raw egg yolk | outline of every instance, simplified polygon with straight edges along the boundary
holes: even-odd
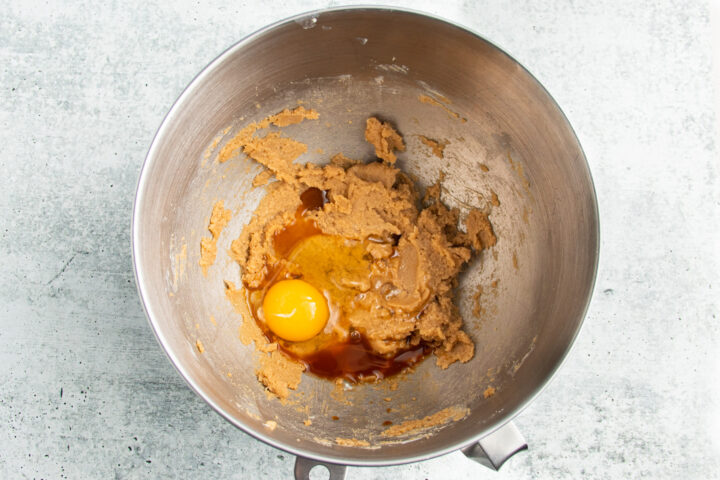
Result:
[[[268,328],[277,336],[287,341],[298,342],[309,340],[322,331],[329,317],[329,312],[327,303],[321,292],[317,288],[302,280],[295,279],[279,281],[270,287],[263,300],[263,315]]]

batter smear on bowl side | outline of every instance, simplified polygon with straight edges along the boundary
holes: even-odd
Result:
[[[474,356],[474,343],[463,329],[463,322],[453,300],[459,272],[473,256],[497,242],[486,212],[471,209],[462,223],[458,209],[450,209],[440,201],[440,182],[426,189],[423,198],[412,180],[395,166],[396,152],[406,150],[401,135],[388,123],[373,117],[367,119],[365,138],[374,148],[378,160],[366,163],[336,154],[326,166],[293,163],[308,147],[275,131],[262,134],[269,125],[284,126],[320,117],[316,111],[299,106],[245,127],[221,149],[219,160],[224,161],[241,152],[265,167],[256,185],[274,178],[248,224],[231,246],[231,255],[241,268],[242,287],[226,281],[227,295],[243,317],[242,337],[246,344],[254,340],[259,357],[257,376],[270,392],[284,399],[299,383],[304,370],[326,378],[342,378],[353,382],[378,380],[407,368],[432,353],[443,370],[455,362],[467,362]]]

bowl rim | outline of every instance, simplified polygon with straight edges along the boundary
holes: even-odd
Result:
[[[139,173],[131,220],[131,250],[135,282],[143,309],[156,339],[170,361],[187,385],[217,413],[237,428],[268,445],[294,455],[325,463],[355,466],[388,466],[420,462],[459,450],[476,442],[504,426],[516,417],[542,393],[568,358],[587,316],[596,286],[600,252],[600,221],[596,189],[586,156],[578,137],[565,113],[557,102],[537,78],[522,64],[504,50],[472,29],[456,22],[430,13],[413,9],[390,6],[353,5],[317,9],[287,17],[269,24],[247,35],[226,49],[203,68],[190,82],[174,102],[162,121],[152,141]],[[247,45],[273,32],[276,28],[292,23],[301,23],[308,20],[315,22],[322,15],[329,13],[368,10],[385,13],[399,13],[419,16],[457,28],[478,38],[518,65],[545,93],[558,110],[578,145],[581,155],[576,161],[584,163],[588,176],[595,226],[594,264],[592,268],[592,279],[581,317],[570,341],[559,359],[539,386],[516,407],[499,414],[490,426],[428,453],[381,460],[374,459],[370,450],[366,459],[349,458],[342,455],[324,455],[271,437],[261,430],[254,429],[240,421],[209,398],[191,377],[178,358],[166,345],[165,338],[154,322],[154,308],[146,293],[149,289],[146,275],[138,267],[138,261],[142,256],[139,250],[139,232],[142,220],[139,206],[144,203],[144,196],[149,180],[148,176],[149,165],[156,161],[158,145],[183,104],[191,97],[203,79],[210,76],[228,59]]]

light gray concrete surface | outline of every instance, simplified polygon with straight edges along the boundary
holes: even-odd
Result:
[[[129,239],[131,208],[137,176],[151,139],[172,102],[197,72],[225,48],[252,31],[290,14],[335,4],[327,1],[217,2],[173,1],[161,6],[140,2],[43,2],[26,0],[2,4],[0,19],[0,331],[0,478],[290,478],[294,458],[254,440],[226,423],[188,389],[157,346],[139,303],[132,274]],[[700,1],[627,1],[463,2],[400,2],[465,24],[502,46],[532,71],[565,109],[585,148],[595,178],[601,212],[602,252],[596,292],[585,326],[568,361],[547,390],[516,421],[530,442],[530,450],[511,459],[497,475],[455,453],[420,464],[376,469],[350,468],[348,479],[718,478],[720,466],[720,329],[718,319],[720,299],[720,166],[713,93],[711,27],[708,4]]]

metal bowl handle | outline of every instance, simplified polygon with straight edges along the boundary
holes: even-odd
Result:
[[[467,457],[479,463],[484,466],[496,471],[502,466],[504,462],[517,453],[528,448],[526,441],[521,433],[512,421],[504,425],[490,434],[484,437],[477,442],[461,450]]]
[[[346,466],[342,465],[327,463],[314,460],[299,456],[297,456],[295,461],[294,474],[296,480],[310,480],[310,471],[316,466],[320,465],[325,467],[329,472],[329,480],[344,480],[346,475]]]

